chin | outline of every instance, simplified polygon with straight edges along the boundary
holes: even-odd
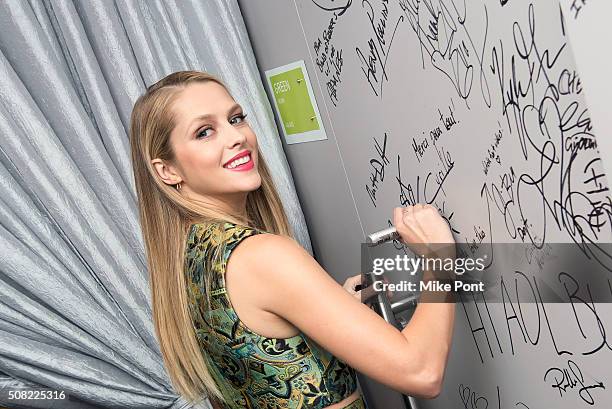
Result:
[[[257,190],[261,185],[262,183],[261,177],[258,173],[257,175],[252,177],[249,181],[243,181],[246,183],[243,183],[236,189],[244,192],[249,192]]]
[[[262,182],[261,178],[258,173],[257,176],[256,181],[252,184],[252,188],[249,190],[252,191],[256,190],[260,187],[261,187]]]

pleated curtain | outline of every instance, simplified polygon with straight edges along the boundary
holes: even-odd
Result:
[[[128,137],[129,119],[133,104],[146,87],[171,72],[190,69],[208,71],[223,78],[235,99],[245,107],[289,216],[297,240],[311,252],[308,233],[276,127],[237,2],[230,0],[129,0],[50,1],[30,0],[1,0],[0,5],[0,406],[46,408],[191,408],[172,388],[165,370],[154,331],[144,247],[139,224]],[[30,400],[25,407],[8,400],[7,391],[19,388],[48,388],[66,391],[71,401]]]

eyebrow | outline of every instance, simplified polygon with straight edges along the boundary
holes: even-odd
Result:
[[[214,114],[205,114],[194,118],[190,123],[187,129],[187,136],[189,136],[191,132],[190,131],[192,128],[194,123],[198,121],[205,120],[210,120],[214,118]],[[238,109],[242,109],[241,105],[237,103],[230,107],[230,108],[227,112],[228,115],[232,112]]]

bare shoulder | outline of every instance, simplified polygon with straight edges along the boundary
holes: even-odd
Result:
[[[251,257],[251,260],[255,260],[265,262],[267,257],[272,256],[276,258],[286,256],[287,251],[294,256],[297,252],[303,255],[308,255],[308,252],[296,241],[290,237],[268,233],[254,234],[243,241],[245,242],[241,246],[241,255],[244,257]]]
[[[293,267],[316,262],[312,257],[299,243],[290,237],[267,233],[248,236],[235,249],[227,268],[236,271],[248,271],[248,274],[242,274],[244,279],[252,282],[258,290],[265,291],[267,287],[274,291],[274,286],[262,286],[261,283],[269,283],[271,279],[282,285],[279,281],[292,276],[295,280],[295,274],[301,270]]]
[[[282,268],[289,266],[297,267],[304,264],[318,264],[314,258],[295,240],[291,237],[267,233],[253,235],[247,238],[234,250],[235,264],[242,266],[248,266],[250,270],[254,271],[258,274],[266,275],[270,278],[280,271],[286,274],[288,272]],[[292,269],[295,274],[297,269]]]
[[[290,291],[294,284],[295,274],[293,266],[297,264],[303,264],[311,256],[296,241],[289,237],[265,233],[253,235],[243,238],[238,246],[234,249],[226,267],[226,286],[233,305],[241,319],[249,328],[265,336],[275,338],[287,338],[295,335],[300,330],[275,309],[277,301]],[[303,294],[309,297],[308,290]]]

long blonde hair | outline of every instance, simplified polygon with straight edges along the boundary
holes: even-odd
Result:
[[[229,94],[229,89],[220,79],[208,73],[196,71],[180,71],[169,75],[147,88],[146,92],[138,98],[131,114],[130,135],[131,155],[142,230],[147,258],[155,328],[165,366],[175,390],[192,403],[197,403],[206,397],[217,397],[221,402],[225,400],[206,366],[205,357],[206,351],[200,348],[188,304],[185,264],[185,246],[189,227],[194,223],[209,223],[226,221],[281,235],[292,236],[286,214],[263,157],[258,149],[258,168],[261,178],[261,186],[247,195],[247,216],[227,214],[217,209],[209,208],[200,202],[187,199],[173,187],[163,182],[152,165],[152,159],[159,158],[169,163],[174,163],[175,156],[170,143],[170,134],[175,125],[172,105],[178,94],[190,83],[213,81],[224,87]],[[210,271],[206,271],[207,295],[210,283]]]

